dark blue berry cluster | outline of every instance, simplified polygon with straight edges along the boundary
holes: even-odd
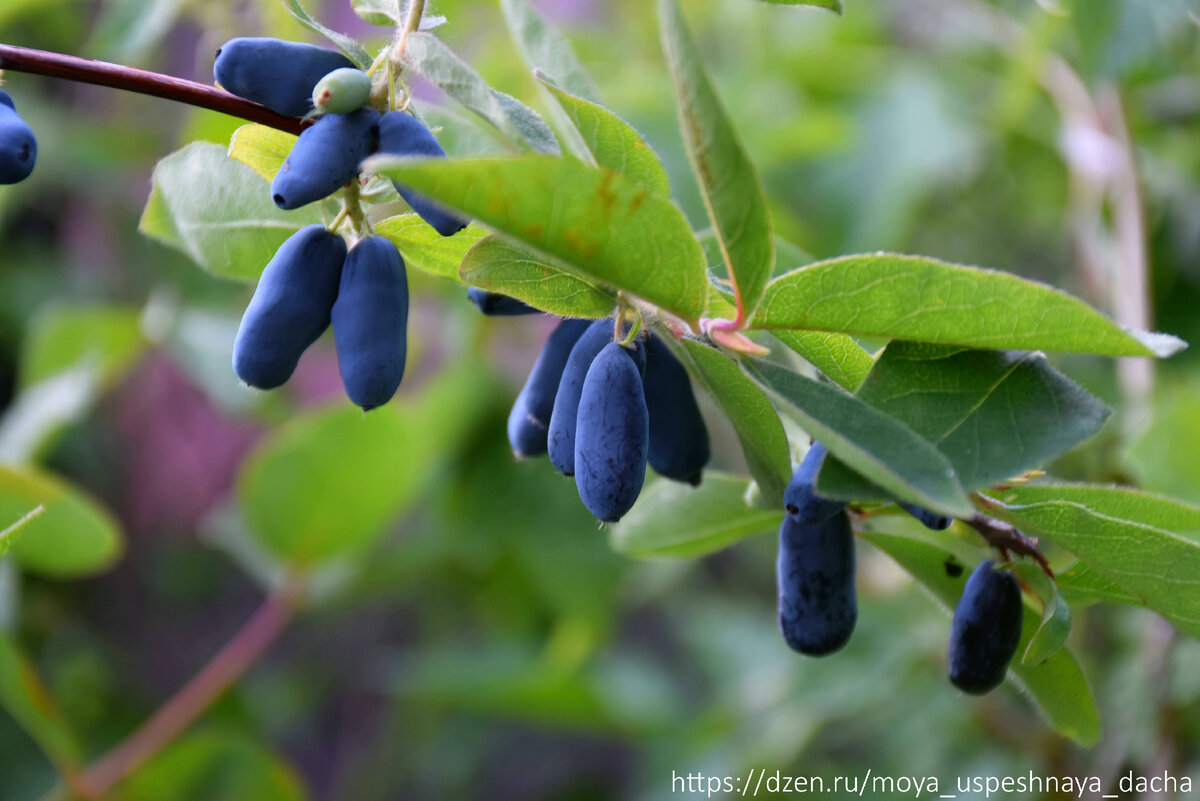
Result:
[[[252,386],[267,390],[282,385],[292,374],[303,352],[332,324],[344,387],[349,399],[367,411],[389,401],[400,384],[405,366],[409,297],[404,263],[397,248],[385,237],[365,236],[348,251],[342,236],[312,224],[288,238],[267,266],[240,325],[232,361],[238,378]],[[358,178],[363,160],[374,154],[446,156],[429,129],[417,119],[398,110],[382,114],[367,104],[370,80],[342,55],[311,45],[268,38],[235,38],[217,51],[213,75],[228,91],[284,114],[299,116],[335,108],[343,111],[323,113],[304,129],[269,188],[275,205],[292,210],[327,197]],[[397,190],[420,217],[445,237],[455,234],[467,223],[398,185]]]
[[[811,656],[827,655],[840,649],[849,641],[857,619],[855,583],[855,544],[845,502],[820,497],[815,490],[816,478],[829,451],[818,441],[808,451],[785,490],[785,516],[779,532],[777,567],[779,623],[786,642],[793,649]],[[1020,588],[1014,576],[987,560],[978,567],[968,581],[953,618],[949,647],[949,672],[952,683],[968,693],[981,694],[999,686],[1016,651],[1021,631],[1022,605]],[[904,503],[899,505],[930,529],[945,530],[954,521],[913,504]]]

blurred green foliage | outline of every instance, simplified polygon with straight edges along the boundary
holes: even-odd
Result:
[[[751,766],[801,775],[938,775],[946,788],[958,775],[1099,775],[1109,782],[1129,770],[1200,774],[1200,645],[1144,611],[1075,604],[1072,642],[1095,688],[1105,738],[1089,752],[1050,732],[1011,686],[984,699],[964,699],[943,678],[947,619],[881,551],[862,546],[860,625],[848,649],[829,660],[804,660],[784,648],[774,624],[773,538],[766,534],[700,560],[634,561],[614,551],[563,480],[544,463],[512,464],[503,419],[546,326],[528,321],[479,319],[457,285],[415,273],[411,372],[398,403],[364,423],[340,396],[329,341],[310,352],[287,390],[262,396],[238,387],[227,362],[247,288],[212,276],[137,231],[156,160],[196,138],[225,147],[240,121],[132,95],[12,74],[5,81],[39,138],[41,161],[29,182],[0,191],[0,396],[6,403],[0,449],[13,482],[63,475],[71,540],[31,531],[0,564],[0,697],[17,696],[20,721],[0,714],[0,797],[38,799],[55,784],[55,769],[22,726],[59,762],[88,761],[121,740],[222,645],[280,576],[278,554],[338,556],[314,574],[310,606],[270,653],[191,731],[117,789],[128,800],[487,798],[568,800],[671,797],[671,771],[743,776]],[[1154,328],[1200,342],[1200,28],[1189,0],[848,0],[844,16],[745,0],[693,0],[685,8],[717,86],[762,177],[777,232],[819,258],[887,248],[994,267],[1061,286],[1111,313],[1109,211],[1090,207],[1077,182],[1105,166],[1103,142],[1070,136],[1062,98],[1046,92],[1040,76],[1060,58],[1093,96],[1118,98],[1135,147],[1147,233]],[[178,0],[2,2],[0,40],[114,60],[208,81],[212,51],[230,35],[306,36],[274,0],[236,4]],[[1194,349],[1159,365],[1151,397],[1132,395],[1107,359],[1055,359],[1118,412],[1105,432],[1053,466],[1060,478],[1125,483],[1200,502],[1200,355]],[[651,6],[643,0],[559,0],[539,4],[569,36],[605,104],[627,118],[664,161],[675,197],[696,228],[707,223],[683,148]],[[431,9],[450,21],[436,33],[494,86],[545,111],[549,104],[506,33],[498,2],[441,0]],[[495,138],[455,110],[429,110],[452,156],[495,151]],[[318,14],[325,23],[378,45],[387,37],[332,0]],[[709,407],[718,469],[747,470],[729,426]],[[78,555],[77,573],[107,572],[68,582],[37,568],[39,547]],[[45,694],[23,679],[37,669],[58,707],[21,705]],[[313,431],[346,429],[331,454]],[[3,501],[4,527],[29,511]],[[920,536],[913,522],[888,527]]]

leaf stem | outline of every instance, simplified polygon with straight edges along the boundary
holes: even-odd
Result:
[[[397,43],[394,58],[398,61],[404,58],[408,35],[418,30],[422,19],[426,0],[411,0],[407,13],[405,24]]]
[[[1007,560],[1010,553],[1027,556],[1033,559],[1053,581],[1055,576],[1047,560],[1038,547],[1038,539],[1027,536],[1013,526],[982,514],[977,513],[969,517],[960,519],[978,533],[993,547],[998,549]]]
[[[125,740],[87,767],[77,778],[76,790],[85,798],[99,798],[184,731],[254,664],[283,631],[295,613],[303,593],[303,582],[292,577],[278,590],[269,595],[246,623],[198,673]]]
[[[150,71],[106,62],[90,60],[53,52],[0,44],[0,69],[38,75],[130,91],[216,111],[297,135],[310,123],[301,118],[285,116],[213,86]]]

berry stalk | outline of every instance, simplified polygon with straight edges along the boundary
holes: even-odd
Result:
[[[76,57],[58,53],[4,44],[0,44],[0,69],[39,75],[130,91],[216,111],[297,135],[309,123],[301,118],[284,116],[213,86],[137,68]]]

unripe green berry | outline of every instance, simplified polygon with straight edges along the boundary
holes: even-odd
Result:
[[[352,68],[339,68],[325,75],[314,87],[312,98],[314,108],[326,113],[348,114],[368,103],[372,87],[371,80],[363,70]]]

